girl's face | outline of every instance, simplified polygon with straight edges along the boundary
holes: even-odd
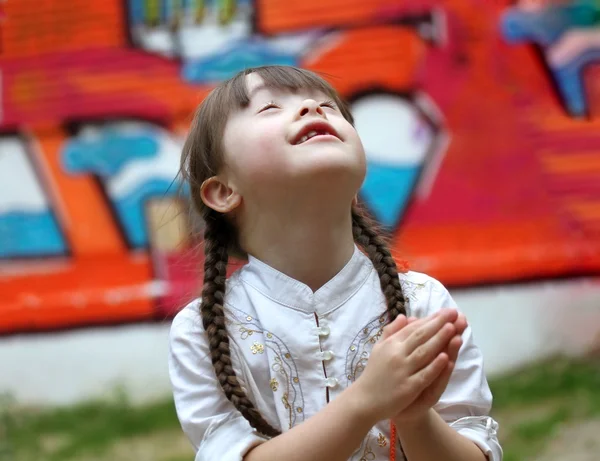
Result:
[[[267,88],[259,75],[253,73],[245,77],[250,101],[248,106],[231,114],[226,126],[223,139],[225,175],[230,186],[243,198],[243,202],[254,209],[285,204],[293,205],[303,201],[348,200],[348,206],[360,187],[366,172],[365,152],[357,132],[326,94],[308,89],[295,92]]]

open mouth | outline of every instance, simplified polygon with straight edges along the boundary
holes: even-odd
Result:
[[[320,136],[333,136],[339,139],[339,135],[337,133],[330,125],[326,123],[321,122],[319,123],[311,123],[307,125],[297,134],[293,143],[294,145],[298,145],[303,143],[315,137]]]

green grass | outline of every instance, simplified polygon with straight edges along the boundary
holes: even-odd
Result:
[[[600,361],[596,360],[578,361],[569,361],[562,359],[554,359],[554,360],[538,364],[496,379],[490,382],[494,397],[494,407],[501,409],[512,406],[527,405],[567,395],[583,394],[592,398],[596,412],[600,403],[600,396],[597,391],[600,387]]]
[[[0,460],[9,459],[31,459],[53,461],[71,460],[83,453],[101,454],[117,440],[146,435],[161,431],[178,429],[179,425],[171,399],[143,406],[130,405],[125,398],[121,397],[111,401],[97,401],[74,406],[39,410],[18,408],[5,399],[3,407],[0,411],[0,434],[4,432],[6,442],[0,445]],[[2,459],[2,452],[7,453]],[[11,454],[14,458],[6,458]]]
[[[505,461],[521,461],[540,453],[548,441],[553,438],[562,425],[600,416],[600,360],[570,361],[562,359],[548,361],[491,381],[490,386],[494,395],[494,415],[500,423],[500,434],[505,454]]]
[[[162,446],[182,435],[171,398],[141,406],[132,405],[121,395],[109,401],[96,401],[69,407],[37,409],[24,408],[6,398],[0,400],[0,461],[64,461],[86,459],[111,459],[111,450],[118,444],[136,440],[143,445],[160,439]],[[545,444],[563,424],[600,416],[600,361],[571,361],[556,359],[492,380],[490,384],[494,397],[494,415],[500,423],[500,434],[505,452],[505,461],[524,461],[530,456],[541,452]],[[189,461],[193,456],[180,448],[155,459],[162,461]]]

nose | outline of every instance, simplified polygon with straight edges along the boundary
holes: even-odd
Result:
[[[308,115],[318,115],[322,117],[326,118],[325,113],[320,105],[315,100],[311,99],[305,99],[300,106],[297,114],[297,118],[301,118]]]

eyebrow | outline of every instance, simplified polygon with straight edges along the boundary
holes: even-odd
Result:
[[[273,92],[282,91],[280,88],[275,88],[265,83],[261,83],[261,84],[257,86],[250,91],[248,93],[248,98],[251,102],[255,94],[265,90]],[[324,92],[319,90],[315,90],[318,92],[323,94],[326,96],[328,95]],[[303,89],[299,89],[295,91],[301,91]],[[290,90],[293,94],[294,91]]]
[[[251,100],[252,100],[253,96],[257,93],[264,90],[268,90],[271,88],[270,87],[263,83],[252,89],[248,94],[248,99]]]

